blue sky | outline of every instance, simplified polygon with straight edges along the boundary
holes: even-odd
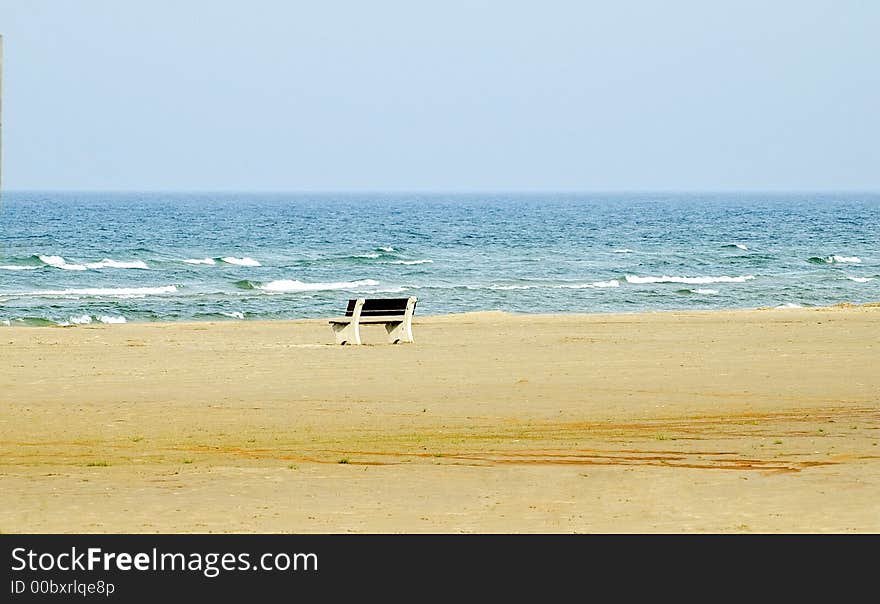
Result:
[[[681,2],[497,1],[391,2],[175,1],[1,0],[0,31],[5,37],[3,187],[9,189],[225,190],[880,190],[880,1]]]

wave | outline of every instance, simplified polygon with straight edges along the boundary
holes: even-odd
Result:
[[[358,254],[351,257],[356,258],[374,259],[378,258],[382,255],[378,253],[366,253],[364,254]]]
[[[131,261],[119,261],[105,258],[99,262],[93,263],[86,263],[86,267],[90,269],[107,268],[138,269],[149,269],[148,265],[144,262],[139,260]]]
[[[69,263],[62,256],[52,255],[38,255],[37,258],[46,265],[65,270],[83,271],[90,269],[112,268],[131,269],[146,269],[150,268],[144,262],[139,260],[131,261],[120,261],[106,258],[98,262],[80,264],[76,263]]]
[[[726,244],[722,246],[722,248],[729,249],[735,249],[744,250],[744,251],[749,249],[746,245],[738,243],[732,243],[730,244]]]
[[[66,324],[71,325],[84,324],[88,324],[92,323],[92,318],[88,315],[83,315],[79,316],[72,316],[65,322],[58,323],[62,325]]]
[[[390,253],[396,251],[394,247],[388,246],[381,246],[376,249],[379,251]]]
[[[228,317],[238,319],[243,319],[245,318],[243,313],[239,311],[233,311],[231,312],[221,312],[218,314]]]
[[[616,253],[634,253],[634,250],[627,248],[621,248],[619,249],[614,249],[613,252]]]
[[[803,306],[799,304],[793,303],[785,303],[775,307],[775,308],[780,309],[794,309],[803,308]]]
[[[127,322],[124,316],[119,316],[101,315],[97,317],[98,322],[106,324],[122,324]]]
[[[365,290],[364,293],[372,294],[391,293],[401,293],[405,292],[409,288],[401,286],[402,287],[393,287],[381,289],[369,290]]]
[[[5,325],[10,326],[14,324],[22,326],[41,327],[52,326],[56,326],[57,322],[41,317],[22,317],[18,318],[15,318],[11,320],[7,319],[0,321]]]
[[[65,270],[72,270],[83,271],[87,270],[86,266],[82,264],[69,264],[62,256],[48,255],[39,255],[38,258],[46,265]]]
[[[91,324],[94,322],[105,324],[121,324],[126,323],[125,317],[121,316],[101,315],[95,316],[85,315],[73,316],[69,317],[66,321],[62,321],[55,323],[59,326],[86,325]]]
[[[37,266],[17,265],[0,265],[0,270],[18,271],[21,270],[33,270],[38,268]]]
[[[715,295],[719,293],[719,290],[706,288],[698,288],[694,289],[684,289],[676,290],[677,293],[686,294],[711,295]]]
[[[248,280],[241,280],[233,282],[234,286],[240,289],[248,290],[252,290],[257,288],[259,284]]]
[[[248,257],[239,258],[233,257],[223,257],[218,259],[225,263],[238,266],[257,267],[262,265],[258,261],[252,258]]]
[[[264,291],[278,293],[287,292],[310,291],[318,291],[348,289],[356,289],[362,287],[379,285],[379,282],[371,279],[367,279],[349,282],[304,283],[298,280],[286,280],[280,280],[272,281],[263,285],[256,285],[255,287]]]
[[[611,288],[620,286],[619,280],[610,280],[608,281],[600,281],[588,283],[571,283],[550,285],[552,284],[542,285],[538,284],[532,285],[490,285],[487,289],[503,291],[537,289],[575,289],[598,288]],[[482,287],[466,286],[467,289],[483,289]]]
[[[99,297],[127,297],[153,295],[158,295],[177,292],[177,287],[173,285],[168,286],[150,287],[112,288],[75,288],[60,290],[40,290],[31,292],[7,294],[13,296],[76,296]]]
[[[590,283],[576,284],[563,284],[552,286],[557,289],[573,289],[596,288],[612,288],[621,286],[619,280],[610,280],[608,281],[599,281]]]
[[[398,260],[391,262],[391,264],[402,265],[416,265],[429,263],[433,263],[433,260],[429,259],[423,259],[419,260]]]
[[[704,284],[717,283],[741,283],[755,279],[755,275],[749,275],[732,277],[728,276],[711,277],[707,276],[703,277],[680,277],[672,276],[650,277],[641,277],[630,275],[626,275],[625,279],[628,283],[639,284],[662,283]]]
[[[831,256],[819,257],[816,256],[808,258],[808,262],[816,264],[850,263],[860,263],[862,262],[861,258],[854,256],[830,255]]]
[[[621,286],[619,280],[610,280],[608,281],[601,281],[594,282],[590,285],[598,288],[617,287]]]
[[[859,277],[847,276],[847,279],[860,283],[866,283],[874,279],[872,278],[874,277]]]
[[[185,263],[195,265],[216,265],[216,260],[212,258],[207,257],[202,259],[186,259],[182,261]]]

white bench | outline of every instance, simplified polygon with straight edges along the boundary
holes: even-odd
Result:
[[[360,298],[356,299],[350,299],[344,317],[331,319],[329,323],[334,332],[336,343],[358,345],[362,343],[360,335],[360,325],[367,324],[385,324],[389,343],[408,342],[413,342],[412,329],[412,319],[417,301],[416,297],[403,298],[371,299]]]

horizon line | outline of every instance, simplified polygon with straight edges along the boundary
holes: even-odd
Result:
[[[374,188],[352,189],[347,188],[335,189],[324,188],[308,189],[225,189],[167,188],[145,189],[139,188],[119,189],[67,188],[16,188],[1,190],[0,194],[17,193],[179,193],[202,194],[343,194],[388,194],[399,195],[422,194],[461,195],[506,194],[536,195],[547,194],[615,195],[628,194],[818,194],[880,194],[880,188],[844,188],[838,189],[824,188],[800,189],[796,188],[782,189],[767,188],[717,189],[649,189],[645,188],[629,189],[485,189],[444,189],[440,188],[424,189],[388,189]]]

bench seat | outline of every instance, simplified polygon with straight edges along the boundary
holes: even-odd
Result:
[[[397,322],[403,322],[405,318],[401,315],[388,315],[386,316],[362,316],[357,320],[361,324],[373,324]],[[328,320],[330,324],[347,324],[352,322],[353,318],[351,317],[339,317]]]
[[[416,296],[407,298],[373,299],[358,298],[349,300],[345,316],[333,318],[328,321],[333,331],[337,344],[361,345],[360,324],[381,324],[385,326],[389,343],[413,342],[412,329],[412,320],[417,300]]]

